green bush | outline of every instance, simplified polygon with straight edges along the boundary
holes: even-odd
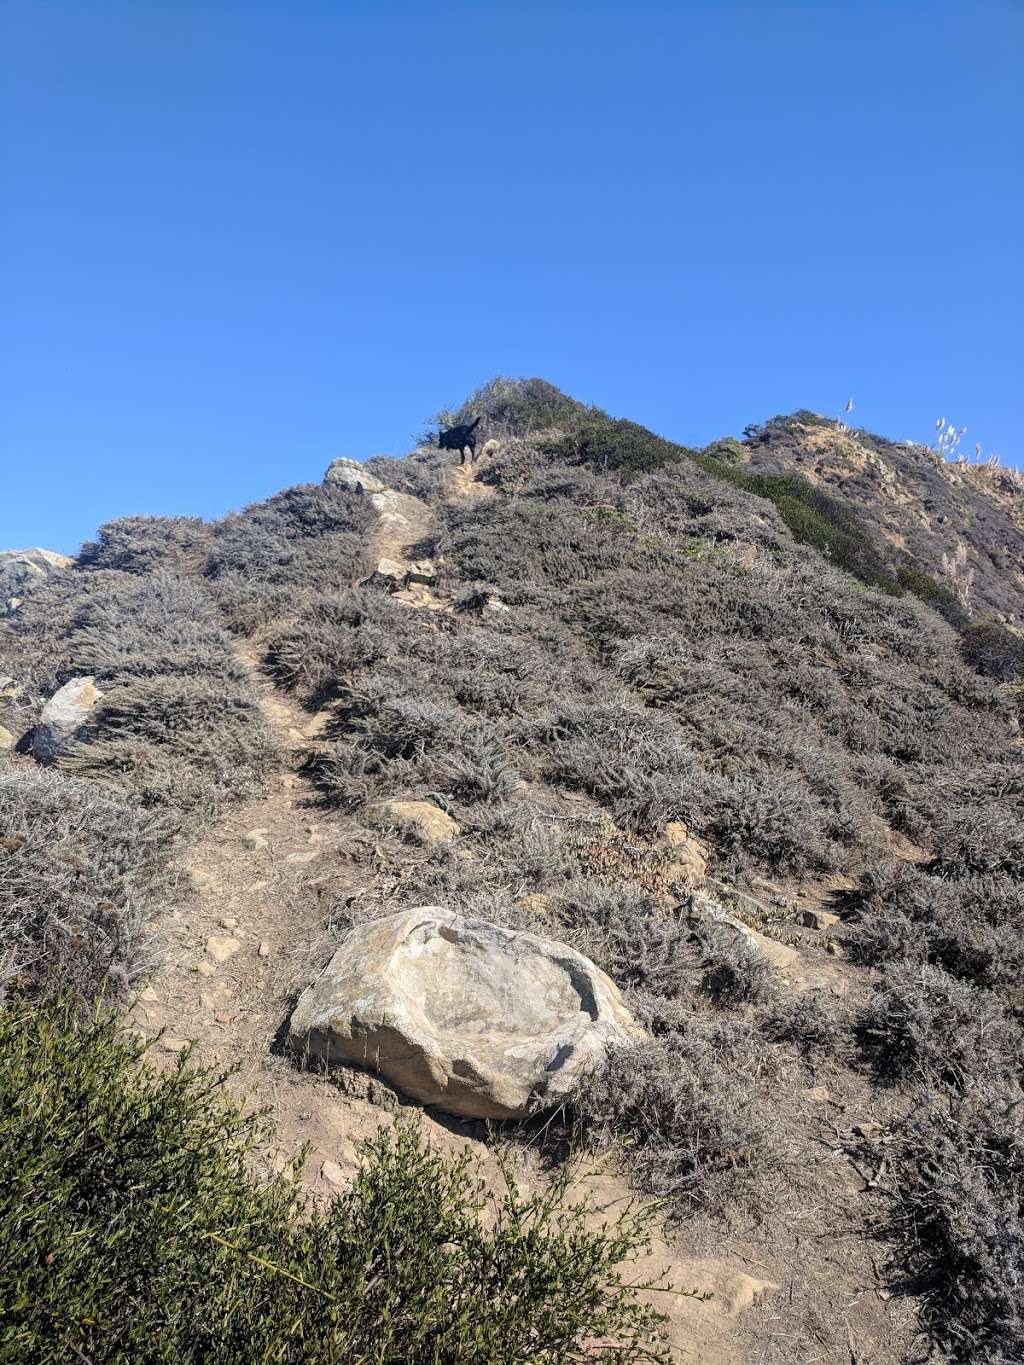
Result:
[[[582,464],[601,470],[617,472],[628,478],[645,474],[685,458],[690,452],[685,448],[656,435],[638,424],[622,419],[613,419],[599,413],[591,413],[577,422],[563,435],[542,445],[542,449],[554,458]]]
[[[900,587],[868,531],[848,508],[798,475],[753,473],[738,468],[716,456],[709,447],[694,458],[707,471],[725,479],[746,491],[773,503],[798,542],[809,545],[826,555],[839,567],[868,585],[894,595],[900,595]]]
[[[215,1076],[183,1060],[167,1073],[146,1064],[143,1045],[125,1036],[111,1015],[80,1024],[67,1004],[45,1009],[14,1002],[0,1016],[0,1358],[12,1365],[63,1365],[72,1360],[145,1364],[370,1361],[385,1365],[503,1365],[509,1362],[584,1362],[601,1340],[603,1358],[621,1362],[668,1361],[658,1312],[640,1300],[624,1265],[645,1245],[647,1219],[632,1211],[592,1229],[593,1209],[564,1205],[565,1183],[541,1197],[522,1194],[509,1174],[501,1196],[488,1198],[466,1155],[446,1161],[425,1145],[413,1123],[383,1130],[364,1145],[355,1183],[325,1211],[308,1205],[286,1177],[262,1183],[249,1170],[247,1156],[267,1135],[260,1120],[226,1098]]]
[[[923,571],[908,558],[896,564],[895,570],[896,580],[900,587],[913,594],[935,610],[957,629],[962,630],[970,619],[954,593]]]
[[[442,425],[471,421],[478,415],[483,415],[487,436],[497,432],[507,436],[516,435],[525,436],[532,432],[565,425],[587,410],[584,405],[570,398],[549,382],[538,378],[513,379],[498,375],[473,393],[456,412],[443,414]]]

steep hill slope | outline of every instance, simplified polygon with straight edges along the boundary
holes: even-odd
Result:
[[[892,442],[863,431],[840,430],[837,424],[807,413],[772,420],[750,431],[743,451],[747,468],[761,473],[795,473],[828,491],[855,510],[897,557],[907,554],[922,571],[957,589],[970,613],[1019,627],[1024,626],[1024,475],[998,464],[949,461],[922,445]]]
[[[1014,1288],[1023,1269],[1020,986],[1024,931],[1024,778],[1020,679],[972,666],[962,631],[894,577],[903,547],[865,497],[815,499],[827,465],[782,490],[756,480],[794,472],[758,436],[693,452],[575,403],[540,381],[495,382],[455,415],[482,414],[490,441],[476,470],[425,444],[405,459],[335,464],[323,485],[292,489],[219,523],[142,517],[108,524],[72,567],[34,584],[0,622],[0,674],[11,677],[0,724],[28,736],[57,686],[88,674],[103,695],[49,770],[27,753],[0,753],[0,904],[10,982],[39,994],[69,976],[84,997],[151,982],[132,1018],[175,1049],[193,1037],[217,1066],[244,1057],[246,1088],[274,1106],[282,1145],[313,1141],[312,1191],[320,1199],[394,1099],[378,1082],[344,1071],[340,1086],[296,1069],[274,1046],[295,991],[354,923],[412,905],[439,903],[571,942],[615,978],[650,1037],[591,1078],[569,1109],[517,1135],[526,1179],[541,1183],[571,1140],[618,1151],[608,1181],[666,1199],[674,1229],[655,1251],[677,1282],[714,1290],[711,1304],[672,1300],[672,1335],[683,1360],[909,1360],[917,1324],[958,1361],[1017,1360],[1024,1339]],[[1012,625],[1020,587],[1013,568],[990,556],[984,601]],[[383,802],[425,802],[455,821],[458,837],[436,843]],[[487,1160],[483,1129],[427,1116],[437,1142],[471,1136]],[[934,516],[910,548],[931,573],[939,541]],[[965,534],[981,535],[981,506],[964,495]]]

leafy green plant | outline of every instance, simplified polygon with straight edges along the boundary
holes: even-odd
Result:
[[[656,435],[638,424],[622,419],[613,419],[601,413],[590,413],[573,424],[565,434],[542,445],[546,453],[556,458],[587,465],[600,470],[618,472],[629,479],[679,461],[690,453],[687,449]]]
[[[263,1183],[251,1173],[247,1157],[268,1135],[261,1120],[226,1097],[215,1074],[194,1067],[186,1056],[171,1071],[157,1072],[109,1013],[80,1024],[68,1003],[43,1008],[15,1000],[0,1015],[0,1358],[15,1365],[63,1365],[70,1360],[171,1365],[192,1362],[373,1362],[384,1365],[491,1365],[590,1361],[597,1342],[605,1359],[621,1362],[668,1361],[659,1314],[639,1293],[627,1265],[645,1245],[650,1218],[634,1210],[602,1220],[593,1206],[565,1204],[568,1176],[542,1193],[523,1193],[506,1165],[505,1188],[490,1197],[467,1154],[448,1161],[426,1146],[414,1122],[382,1129],[363,1148],[354,1184],[325,1210],[310,1206],[283,1175]]]

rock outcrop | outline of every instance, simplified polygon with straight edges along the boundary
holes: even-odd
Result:
[[[57,691],[46,704],[32,736],[32,752],[40,762],[51,763],[57,758],[77,732],[83,728],[103,694],[96,689],[94,677],[87,676],[72,679]]]
[[[673,821],[666,826],[664,834],[664,842],[671,852],[672,861],[667,870],[672,879],[692,888],[702,884],[707,870],[707,857],[706,850],[681,822]]]
[[[698,892],[690,897],[690,914],[693,919],[727,927],[752,952],[759,954],[775,968],[783,971],[795,965],[799,960],[799,954],[797,950],[751,928],[740,919],[727,911],[714,900]]]
[[[71,558],[42,548],[0,551],[0,613],[16,610],[26,590],[55,573],[65,571],[73,562]]]
[[[378,494],[386,491],[385,486],[378,478],[367,471],[363,465],[350,458],[338,458],[330,464],[324,475],[324,484],[332,484],[367,494]]]
[[[425,906],[355,927],[320,978],[302,994],[289,1024],[289,1043],[298,1053],[325,1061],[354,1063],[376,1071],[408,1097],[458,1115],[512,1120],[561,1101],[584,1073],[600,1063],[609,1047],[634,1042],[640,1035],[613,982],[582,954],[556,941],[463,917],[444,907]]]

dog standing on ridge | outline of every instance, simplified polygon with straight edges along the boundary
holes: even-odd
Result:
[[[443,450],[457,450],[460,454],[460,465],[465,463],[465,453],[468,448],[470,453],[469,464],[474,463],[476,456],[476,429],[481,419],[478,415],[472,423],[458,425],[440,432],[438,440],[439,448]]]

